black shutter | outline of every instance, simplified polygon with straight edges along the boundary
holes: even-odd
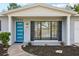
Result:
[[[35,29],[34,31],[35,27],[34,22],[31,22],[31,41],[35,40],[34,39],[35,33]]]
[[[59,21],[58,26],[58,37],[59,37],[58,41],[62,41],[62,21]]]

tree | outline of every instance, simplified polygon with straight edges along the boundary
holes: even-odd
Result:
[[[66,9],[70,9],[75,11],[79,13],[79,4],[74,4],[72,7],[69,3],[66,7]]]
[[[74,11],[77,11],[79,14],[79,4],[75,4],[74,7]]]
[[[17,9],[15,8],[20,8],[21,6],[16,3],[9,3],[9,4],[8,8],[7,6],[8,10]]]
[[[65,9],[72,10],[73,10],[73,6],[72,6],[69,4],[67,4],[65,8]]]

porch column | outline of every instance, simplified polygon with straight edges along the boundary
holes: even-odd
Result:
[[[10,37],[9,45],[13,44],[12,43],[12,23],[11,16],[8,16],[8,28],[10,29],[8,29],[11,34]]]
[[[70,16],[67,16],[67,45],[70,45]]]

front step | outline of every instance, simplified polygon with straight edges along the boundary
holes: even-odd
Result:
[[[79,43],[75,43],[74,45],[79,47]]]
[[[55,46],[60,45],[60,41],[56,41],[50,40],[52,41],[33,41],[31,42],[33,46],[34,45],[45,46],[46,45],[51,46]]]

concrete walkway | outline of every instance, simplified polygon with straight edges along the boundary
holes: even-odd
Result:
[[[78,48],[79,47],[79,43],[75,43],[74,46],[75,44]]]
[[[21,45],[23,44],[13,44],[10,48],[9,46],[8,52],[9,56],[34,56],[34,55],[29,53],[22,50]]]

